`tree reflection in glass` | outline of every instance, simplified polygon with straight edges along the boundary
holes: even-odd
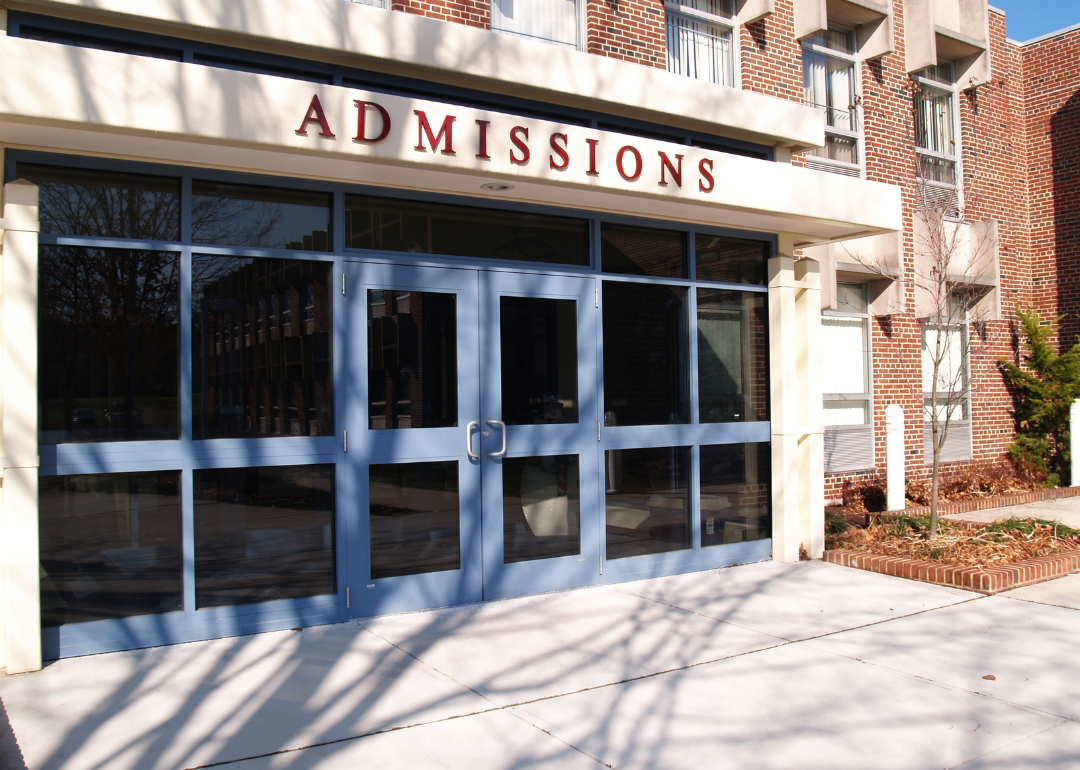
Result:
[[[40,439],[43,444],[97,441],[128,441],[178,438],[178,256],[177,252],[49,246],[39,248],[39,362]]]

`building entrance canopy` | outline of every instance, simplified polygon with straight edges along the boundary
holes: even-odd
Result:
[[[0,143],[168,162],[479,196],[667,218],[672,220],[793,234],[795,246],[900,230],[900,188],[685,145],[431,101],[96,50],[72,48],[10,37],[0,40],[0,63],[10,83],[0,94]],[[482,186],[493,183],[513,186],[493,193]]]

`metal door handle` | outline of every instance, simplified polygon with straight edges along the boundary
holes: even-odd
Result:
[[[466,446],[468,457],[475,459],[479,459],[480,455],[479,453],[473,453],[471,446],[471,431],[474,426],[479,428],[480,424],[477,420],[468,422],[466,429]]]
[[[507,448],[507,435],[506,426],[504,422],[497,420],[486,420],[487,424],[493,426],[499,426],[502,433],[502,445],[500,450],[496,452],[487,453],[487,456],[494,458],[502,457],[506,454]]]

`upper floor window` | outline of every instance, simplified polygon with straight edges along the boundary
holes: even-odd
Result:
[[[952,65],[946,62],[912,75],[915,85],[913,109],[915,126],[916,168],[920,209],[942,210],[945,216],[954,217],[958,215],[959,201],[958,195],[959,161],[956,130],[956,92]]]
[[[491,30],[572,48],[579,48],[578,11],[576,0],[491,0]]]
[[[860,129],[856,104],[858,91],[856,65],[855,33],[851,30],[831,26],[825,35],[807,38],[803,43],[804,94],[806,103],[822,110],[826,116],[825,147],[808,152],[813,158],[808,165],[818,169],[855,176],[860,175]]]
[[[734,0],[666,0],[667,71],[731,87],[735,85],[734,38]]]

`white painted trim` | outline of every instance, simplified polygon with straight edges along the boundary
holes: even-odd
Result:
[[[898,187],[672,143],[423,100],[90,49],[77,49],[7,36],[0,39],[0,71],[4,72],[5,88],[0,89],[0,142],[13,146],[219,168],[479,196],[482,183],[511,179],[517,187],[500,199],[650,216],[798,235],[798,243],[842,239],[902,228],[900,191]],[[455,155],[414,150],[419,126],[414,111],[426,110],[436,131],[447,114],[456,115]],[[357,101],[376,100],[389,110],[395,130],[379,144],[356,142]],[[617,151],[627,143],[640,150],[644,172],[638,180],[624,180],[616,170]],[[683,185],[659,186],[659,153],[685,155]],[[549,137],[558,131],[572,138],[572,159],[566,171],[549,168]],[[316,93],[335,136],[322,138],[317,122],[309,125],[305,136],[296,133]],[[528,128],[532,159],[525,164],[511,162],[510,127]],[[491,120],[490,160],[477,157],[477,120]],[[716,184],[710,192],[699,189],[699,160],[711,160]],[[598,139],[599,175],[588,174],[587,138]]]
[[[182,34],[305,58],[316,58],[449,83],[596,110],[771,145],[784,145],[799,150],[824,144],[824,118],[815,111],[798,103],[687,78],[654,68],[410,14],[393,12],[343,0],[230,0],[224,3],[187,0],[30,0],[22,5],[108,24],[123,24],[164,34]]]

